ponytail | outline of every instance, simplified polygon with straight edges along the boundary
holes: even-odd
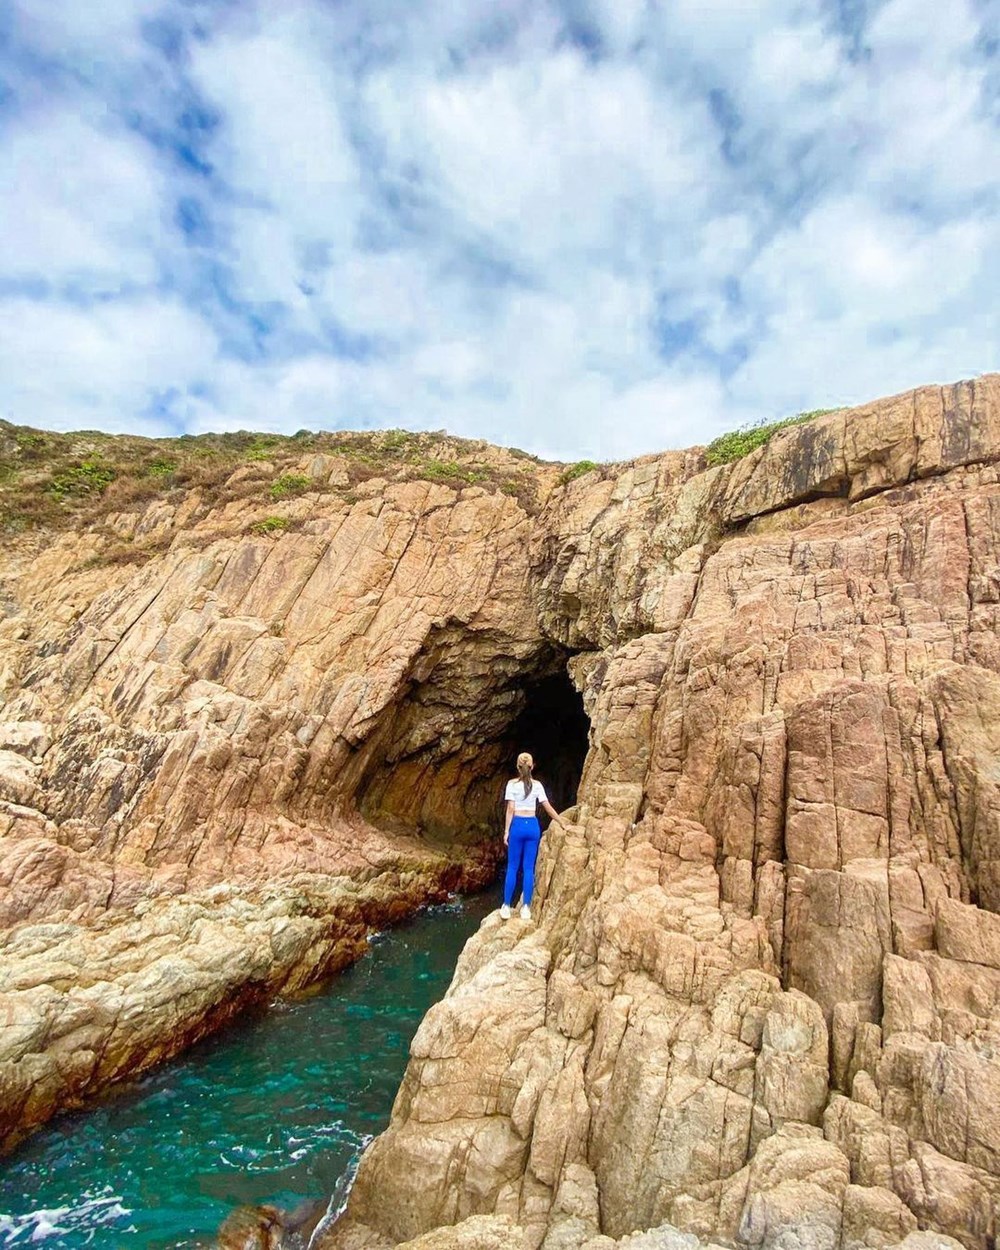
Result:
[[[524,786],[524,797],[526,798],[530,795],[533,783],[533,778],[532,774],[533,766],[533,759],[529,752],[522,752],[517,758],[517,769],[519,777]]]

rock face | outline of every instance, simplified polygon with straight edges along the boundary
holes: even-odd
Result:
[[[1000,1227],[1000,753],[1000,377],[926,389],[787,429],[737,464],[707,469],[701,452],[652,456],[566,481],[540,467],[537,516],[502,491],[416,482],[374,482],[354,501],[306,495],[294,502],[302,529],[276,538],[247,536],[247,503],[186,527],[183,501],[170,519],[178,537],[142,570],[79,569],[83,534],[4,556],[0,664],[8,692],[0,744],[0,862],[10,957],[0,1088],[10,1136],[39,1120],[18,1069],[46,1072],[48,1103],[89,1092],[114,1048],[80,1004],[112,996],[111,1038],[130,1037],[129,993],[171,996],[172,966],[187,959],[205,990],[192,1030],[231,1003],[310,976],[364,931],[365,890],[388,900],[456,868],[455,837],[467,825],[486,828],[535,683],[567,670],[585,702],[592,735],[575,806],[543,842],[535,923],[489,918],[461,957],[449,995],[422,1022],[388,1130],[366,1152],[345,1216],[314,1243],[330,1250],[381,1250],[396,1245],[585,1250],[688,1250],[706,1242],[794,1250],[991,1249]],[[76,1095],[77,1055],[97,1056]],[[417,827],[440,839],[443,851],[413,838]]]
[[[0,1150],[52,1115],[176,1052],[248,1005],[332,972],[363,950],[365,934],[452,890],[481,886],[494,874],[499,847],[489,834],[505,732],[522,705],[525,675],[548,673],[557,657],[526,597],[528,516],[505,493],[411,481],[374,482],[347,500],[336,494],[304,495],[285,507],[302,528],[274,537],[253,532],[262,506],[240,502],[190,523],[194,500],[149,505],[141,517],[110,516],[111,532],[152,524],[177,529],[172,547],[140,568],[101,564],[102,534],[25,534],[9,543],[0,566],[0,929]]]
[[[645,1228],[650,1245],[694,1245],[698,1239],[750,1247],[962,1246],[988,1250],[1000,1230],[1000,901],[998,897],[1000,665],[996,628],[1000,591],[1000,378],[924,390],[789,429],[737,465],[699,472],[689,459],[668,456],[623,467],[598,485],[584,479],[551,500],[538,525],[534,566],[543,628],[579,653],[570,663],[592,718],[592,747],[569,826],[544,839],[536,925],[490,918],[462,956],[449,994],[422,1022],[388,1130],[367,1151],[345,1216],[322,1244],[331,1248],[398,1245],[477,1216],[513,1222],[510,1246],[607,1250]]]

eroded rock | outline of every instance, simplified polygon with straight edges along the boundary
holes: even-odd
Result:
[[[392,1242],[480,1213],[515,1220],[530,1247],[623,1245],[636,1228],[743,1246],[825,1248],[938,1244],[989,1250],[998,1231],[1000,1176],[990,1108],[996,1105],[998,1011],[991,892],[996,852],[996,613],[1000,539],[1000,392],[995,378],[962,387],[928,390],[788,431],[733,469],[689,477],[682,458],[653,466],[653,496],[685,506],[673,524],[650,519],[633,474],[635,531],[613,513],[617,484],[587,497],[580,483],[561,518],[585,518],[587,534],[550,544],[541,619],[592,650],[580,670],[594,732],[572,828],[548,837],[540,868],[542,898],[537,929],[485,929],[467,948],[448,998],[431,1013],[441,1065],[416,1048],[390,1128],[365,1157],[345,1216],[326,1244],[337,1248],[360,1220]],[[549,971],[545,1021],[518,1009],[522,980],[510,959],[521,947]],[[721,515],[734,530],[715,550],[702,544],[706,517]],[[492,995],[463,1003],[464,986],[485,985],[493,968]],[[635,576],[631,610],[615,597]]]
[[[366,1153],[345,1216],[315,1244],[349,1250],[405,1244],[603,1250],[724,1244],[787,1250],[943,1246],[990,1250],[1000,1230],[1000,1144],[994,1124],[1000,1081],[999,851],[1000,377],[907,394],[786,430],[739,464],[706,470],[698,451],[646,457],[561,484],[543,469],[536,516],[502,493],[373,478],[349,501],[314,495],[296,501],[301,529],[275,539],[246,534],[251,504],[228,504],[200,545],[178,541],[139,571],[75,569],[78,539],[6,555],[0,661],[6,689],[0,762],[0,872],[16,959],[9,1044],[53,1064],[66,1091],[103,1048],[85,1012],[76,943],[111,943],[131,908],[146,954],[108,983],[118,1002],[129,983],[166,1004],[178,990],[177,965],[212,926],[180,922],[212,887],[286,893],[335,869],[362,890],[385,873],[427,865],[413,828],[453,841],[466,824],[487,826],[528,678],[569,667],[591,719],[591,744],[571,819],[545,837],[533,923],[488,921],[462,954],[451,989],[418,1030],[390,1127]],[[274,917],[266,952],[248,941],[245,986],[310,961]],[[239,991],[212,965],[203,981],[216,1003]],[[22,1124],[31,1099],[15,1081],[7,1104]],[[235,951],[259,921],[223,923]],[[329,481],[338,466],[309,463],[302,472]],[[169,520],[183,538],[183,504]]]

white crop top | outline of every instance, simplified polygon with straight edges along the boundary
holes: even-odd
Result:
[[[514,815],[536,816],[536,804],[547,802],[547,794],[541,782],[533,780],[528,796],[524,795],[524,783],[519,779],[509,780],[506,786],[505,800],[513,800],[515,805]]]

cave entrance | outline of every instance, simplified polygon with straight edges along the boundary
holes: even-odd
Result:
[[[508,776],[516,776],[516,756],[522,750],[530,752],[535,759],[535,774],[545,787],[553,807],[559,812],[574,805],[589,744],[590,721],[585,712],[582,697],[572,684],[564,667],[526,686],[524,690],[524,706],[511,725],[508,740]],[[542,815],[543,824],[549,819]]]
[[[557,811],[574,805],[589,745],[590,721],[566,667],[571,653],[550,648],[529,663],[491,647],[485,656],[482,638],[473,640],[467,635],[436,640],[444,645],[417,670],[404,698],[396,703],[393,715],[376,736],[355,796],[361,812],[374,823],[416,830],[432,838],[453,842],[501,832],[505,781],[516,775],[516,754],[525,749],[535,757],[537,774]]]

